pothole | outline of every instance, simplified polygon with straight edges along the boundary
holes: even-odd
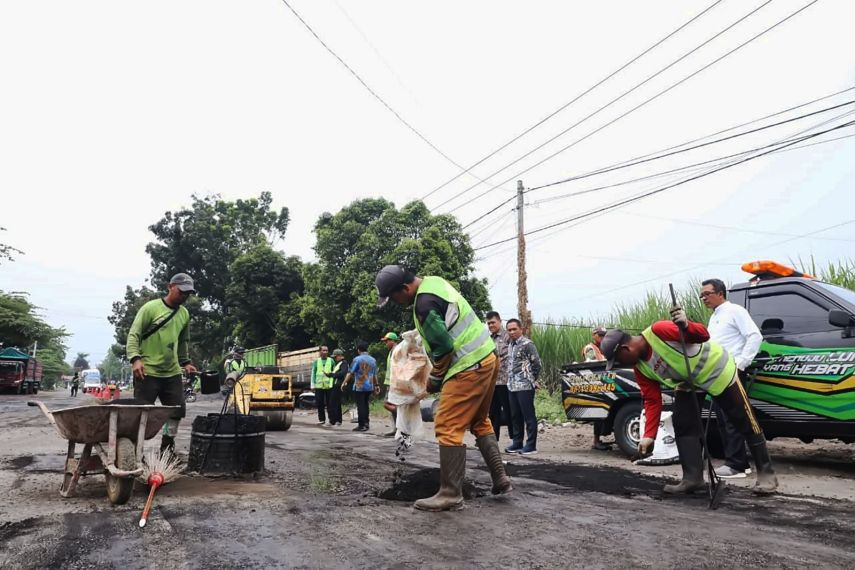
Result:
[[[394,501],[411,502],[434,495],[439,489],[440,472],[439,468],[430,468],[412,472],[398,473],[397,472],[390,488],[377,492],[376,496],[381,499]],[[487,495],[488,490],[479,486],[468,480],[464,480],[463,491],[464,499],[470,500]]]

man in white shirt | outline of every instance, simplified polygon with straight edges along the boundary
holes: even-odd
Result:
[[[747,310],[726,300],[727,289],[723,281],[716,279],[703,280],[700,297],[706,306],[714,311],[710,319],[708,329],[711,339],[723,346],[735,359],[740,380],[744,383],[746,379],[745,370],[752,362],[759,349],[762,339],[762,335]],[[746,450],[745,438],[739,433],[717,405],[713,401],[712,408],[716,414],[717,424],[724,448],[725,464],[716,469],[716,474],[722,479],[744,478],[750,471]]]

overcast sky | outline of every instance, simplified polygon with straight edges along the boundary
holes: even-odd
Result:
[[[0,184],[4,200],[0,239],[25,251],[15,262],[0,265],[0,290],[29,292],[51,324],[68,327],[71,352],[84,351],[99,362],[113,340],[106,317],[128,283],[138,287],[149,276],[148,227],[167,211],[189,205],[191,194],[218,193],[229,200],[271,190],[277,206],[289,206],[292,222],[282,248],[310,260],[317,216],[367,196],[384,196],[399,205],[424,196],[460,172],[385,108],[312,36],[281,0],[229,1],[49,1],[0,3],[0,49],[4,55],[0,111]],[[468,167],[569,101],[705,9],[714,1],[500,2],[288,0],[304,19],[391,107],[453,161]],[[532,188],[694,139],[855,85],[855,54],[851,32],[855,3],[845,0],[821,0],[773,30],[646,105],[522,175],[517,174],[623,114],[810,2],[806,0],[724,0],[669,40],[523,138],[472,170],[502,186],[482,185],[440,205],[477,182],[469,173],[428,197],[427,206],[469,222],[513,195],[517,177]],[[530,236],[529,293],[535,320],[570,318],[595,320],[617,302],[631,301],[647,289],[709,276],[741,281],[740,263],[756,259],[788,260],[813,256],[819,263],[851,256],[855,222],[801,238],[797,237],[855,219],[855,142],[853,138],[770,155],[678,187],[557,232]],[[630,169],[527,193],[526,228],[533,230],[702,171],[694,171],[547,202],[548,198],[652,174],[766,145],[831,120],[810,132],[843,124],[842,109]],[[515,252],[511,244],[479,250],[478,273],[490,280],[494,305],[508,318],[516,308]],[[764,3],[762,8],[729,31],[527,158],[500,170],[644,80]],[[513,236],[515,216],[510,203],[471,227],[475,246]],[[785,115],[782,119],[855,99],[853,91]],[[810,143],[855,133],[851,127],[812,139]]]

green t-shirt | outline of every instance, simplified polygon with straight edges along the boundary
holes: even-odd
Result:
[[[128,334],[126,350],[129,359],[142,358],[146,375],[161,378],[176,376],[181,373],[181,365],[190,362],[188,349],[189,333],[189,313],[185,306],[179,307],[177,313],[167,323],[143,341],[141,337],[173,313],[173,309],[167,305],[163,299],[157,299],[148,302],[140,309],[135,318]]]

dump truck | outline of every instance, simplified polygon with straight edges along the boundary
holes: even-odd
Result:
[[[787,266],[771,261],[746,262],[741,268],[753,277],[729,288],[727,300],[746,308],[763,335],[763,341],[754,363],[749,370],[750,380],[745,387],[760,424],[767,438],[792,437],[809,443],[816,439],[838,439],[847,443],[855,442],[855,291],[824,282]],[[562,367],[562,395],[567,418],[581,421],[606,420],[607,431],[614,433],[619,447],[628,455],[634,454],[638,444],[642,398],[632,370],[618,368],[606,373],[604,362],[571,363]],[[712,455],[720,456],[722,446],[715,426],[710,426],[708,438]],[[669,406],[671,392],[665,390],[662,404]]]
[[[13,347],[8,347],[0,351],[0,391],[12,391],[18,394],[37,394],[41,387],[42,375],[42,364],[34,357]]]
[[[269,345],[249,350],[245,353],[246,368],[244,374],[235,380],[231,400],[240,413],[264,416],[267,421],[267,430],[288,430],[292,424],[293,412],[299,397],[310,389],[312,363],[319,355],[319,346],[288,352],[279,352],[277,345]]]

